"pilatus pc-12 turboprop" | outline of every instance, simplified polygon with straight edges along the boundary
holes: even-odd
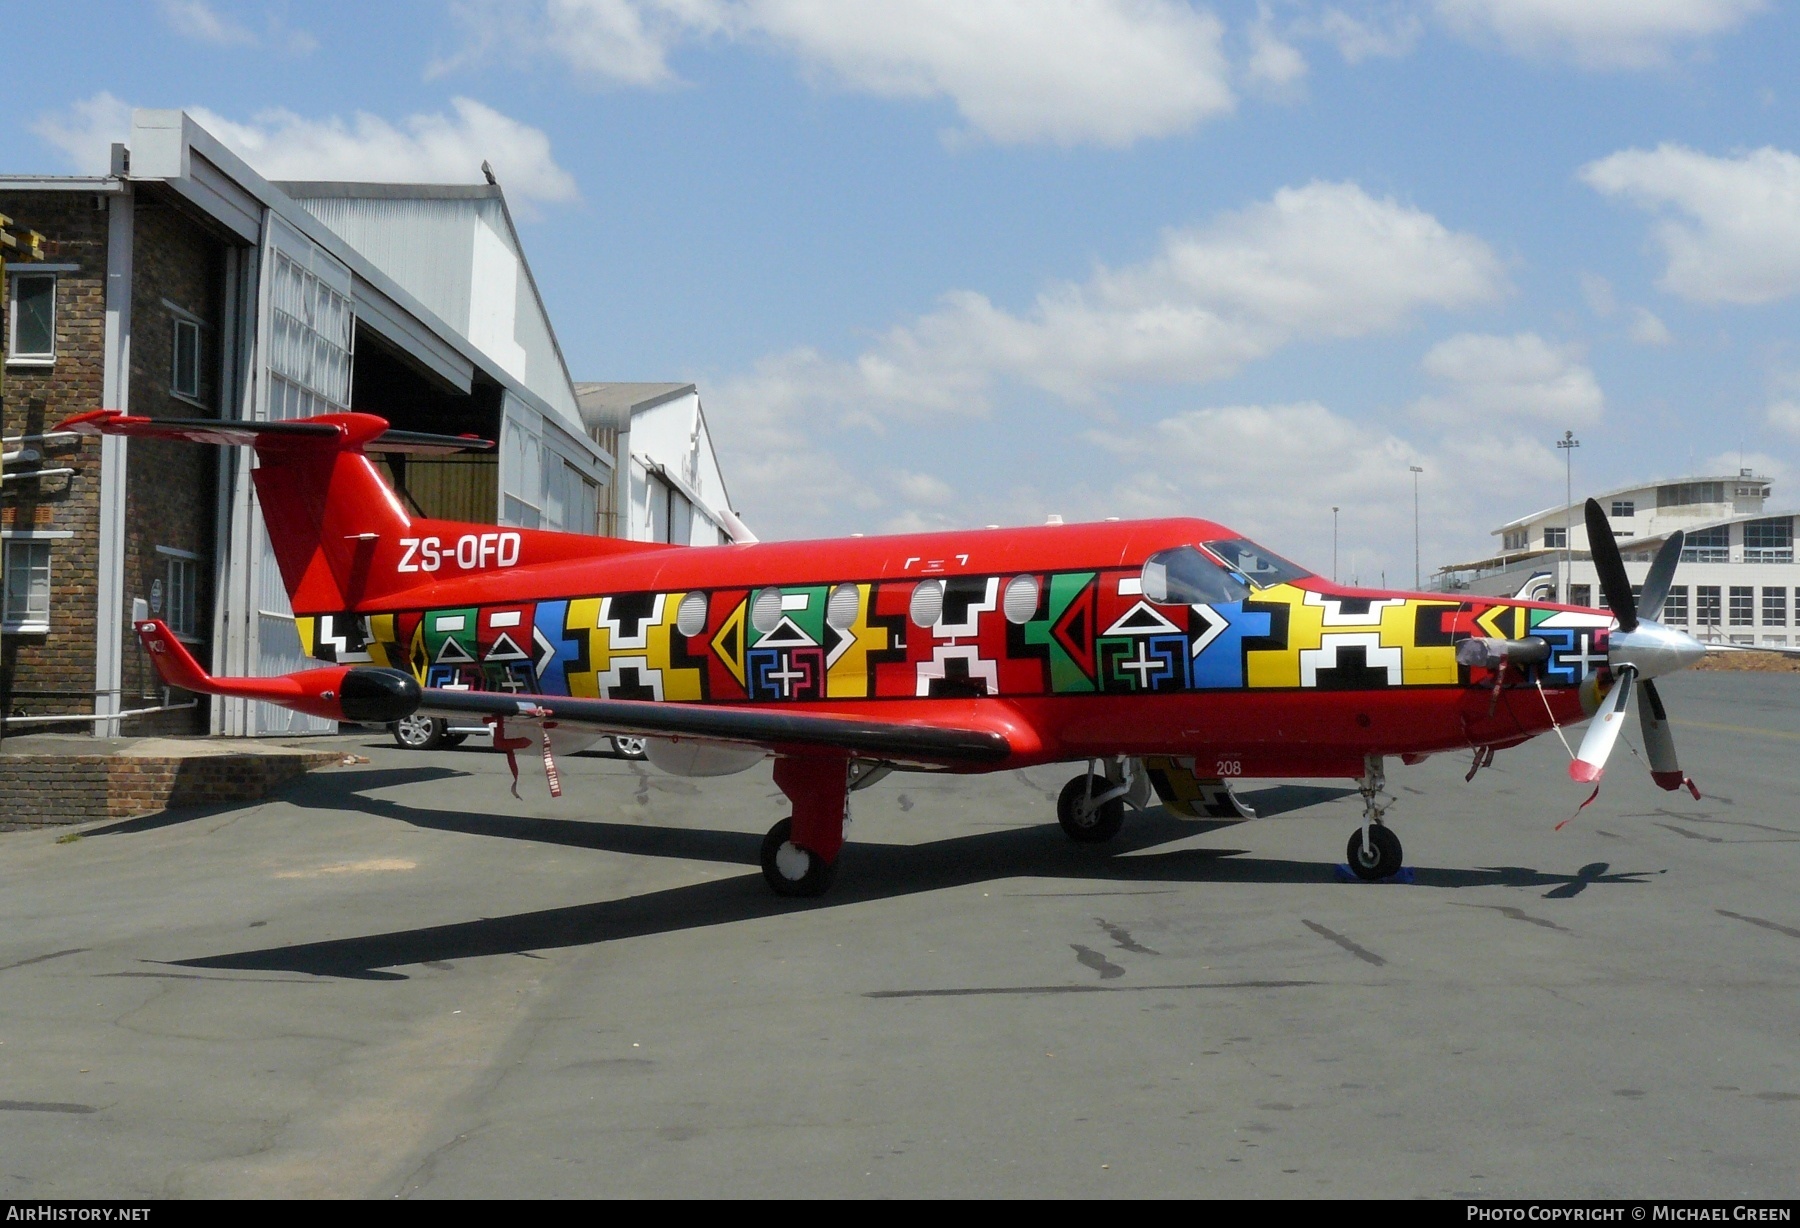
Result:
[[[1598,781],[1636,684],[1647,759],[1663,789],[1685,785],[1654,678],[1694,663],[1704,646],[1655,622],[1681,552],[1680,532],[1660,550],[1636,603],[1604,514],[1589,500],[1587,522],[1610,613],[1528,601],[1360,590],[1325,582],[1212,521],[1173,519],[695,548],[428,519],[409,514],[365,453],[451,450],[487,443],[390,431],[382,418],[353,412],[278,423],[167,420],[97,411],[67,420],[58,429],[255,447],[254,483],[307,655],[334,664],[273,678],[211,678],[159,620],[135,624],[166,683],[198,693],[256,698],[331,719],[387,723],[417,714],[490,722],[503,750],[541,749],[552,792],[560,792],[553,756],[614,735],[645,736],[652,765],[689,776],[735,773],[773,755],[773,778],[793,806],[762,842],[762,872],[776,893],[811,897],[827,890],[840,849],[849,795],[896,769],[975,773],[1075,760],[1088,766],[1061,791],[1057,818],[1075,841],[1104,842],[1154,793],[1175,814],[1249,816],[1229,787],[1235,777],[1351,777],[1366,805],[1346,853],[1356,875],[1377,880],[1400,870],[1401,844],[1384,822],[1384,759],[1463,751],[1480,767],[1498,750],[1594,715],[1570,772],[1579,781]]]

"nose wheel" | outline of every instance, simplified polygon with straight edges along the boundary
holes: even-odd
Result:
[[[1391,877],[1399,872],[1402,866],[1402,846],[1397,836],[1388,827],[1371,825],[1366,830],[1360,827],[1352,833],[1346,848],[1346,858],[1350,869],[1357,878],[1367,881],[1377,881]]]

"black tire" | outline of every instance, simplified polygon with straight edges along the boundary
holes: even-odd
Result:
[[[461,745],[470,735],[466,733],[446,733],[443,745],[448,748],[453,748]]]
[[[646,739],[642,737],[614,735],[612,739],[613,750],[617,757],[630,760],[646,760]]]
[[[447,722],[442,719],[413,715],[395,722],[392,728],[394,740],[399,747],[410,750],[435,750],[444,745],[447,737]]]
[[[1060,825],[1070,838],[1079,843],[1103,843],[1115,837],[1122,828],[1125,814],[1124,798],[1114,798],[1088,810],[1087,802],[1089,775],[1085,774],[1074,777],[1063,789],[1057,801],[1057,814]],[[1114,787],[1103,776],[1094,776],[1093,793],[1097,796]]]
[[[792,818],[784,818],[774,825],[765,836],[761,846],[761,864],[764,877],[771,889],[778,895],[793,898],[809,898],[821,896],[830,888],[835,876],[835,863],[828,864],[815,854],[791,843]],[[806,869],[797,877],[791,876],[795,866],[795,853],[806,858]],[[784,847],[789,854],[783,857]]]
[[[1346,847],[1347,862],[1353,874],[1365,881],[1377,881],[1391,877],[1399,872],[1402,866],[1402,845],[1397,836],[1385,826],[1373,825],[1369,828],[1369,848],[1365,851],[1361,827],[1353,832]]]

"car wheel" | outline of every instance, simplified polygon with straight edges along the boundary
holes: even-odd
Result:
[[[393,735],[397,745],[404,749],[415,750],[431,750],[443,745],[447,736],[447,723],[442,719],[416,715],[412,715],[396,721],[393,727]]]

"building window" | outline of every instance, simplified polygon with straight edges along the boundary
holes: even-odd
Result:
[[[183,552],[179,554],[167,548],[158,547],[158,553],[164,556],[163,590],[160,616],[176,635],[191,638],[196,635],[197,579],[198,575],[197,560]]]
[[[1721,587],[1715,586],[1698,586],[1696,590],[1696,625],[1703,627],[1715,627],[1721,624]]]
[[[1689,593],[1688,586],[1671,586],[1665,599],[1662,614],[1662,621],[1671,624],[1684,625],[1688,623],[1689,615],[1688,601]]]
[[[1681,556],[1682,562],[1729,562],[1729,526],[1717,526],[1712,528],[1693,531],[1687,534]]]
[[[1724,482],[1701,482],[1666,485],[1657,488],[1657,504],[1658,508],[1725,502]]]
[[[1748,586],[1731,586],[1730,591],[1729,604],[1730,626],[1747,626],[1754,625],[1755,589]]]
[[[1631,500],[1614,500],[1611,504],[1611,510],[1610,514],[1612,518],[1633,518],[1635,514],[1635,502]]]
[[[1787,626],[1787,591],[1785,587],[1765,587],[1762,591],[1762,623],[1767,626]]]
[[[51,363],[55,357],[55,292],[57,278],[53,275],[15,273],[10,276],[11,301],[9,314],[10,326],[8,340],[7,361],[15,363]]]
[[[10,541],[4,544],[4,611],[0,618],[5,630],[10,632],[41,633],[49,630],[50,572],[50,546],[48,542]]]
[[[1569,604],[1577,606],[1591,607],[1591,586],[1584,584],[1571,584],[1569,591]]]
[[[1790,516],[1749,521],[1744,524],[1744,562],[1789,563],[1793,561],[1793,522]]]
[[[190,398],[198,398],[200,393],[200,327],[193,320],[177,319],[173,321],[172,389],[175,394]]]
[[[1566,527],[1556,526],[1554,527],[1546,527],[1544,531],[1544,542],[1545,548],[1565,548],[1568,543]]]
[[[1526,530],[1508,530],[1503,537],[1503,551],[1524,550],[1528,548],[1528,534]]]

